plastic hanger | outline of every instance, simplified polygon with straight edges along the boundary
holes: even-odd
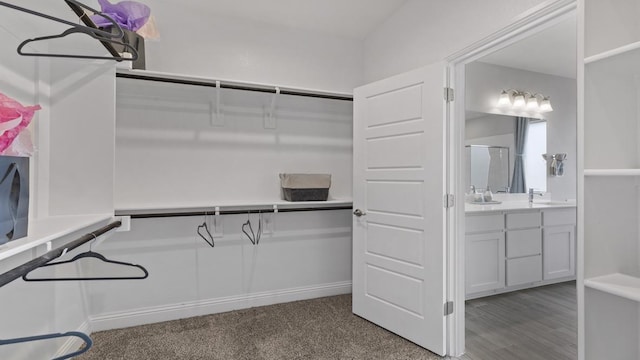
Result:
[[[78,356],[88,351],[92,347],[93,343],[90,337],[83,333],[74,331],[70,332],[49,334],[34,336],[11,339],[4,340],[0,339],[0,346],[21,343],[37,341],[56,338],[67,337],[77,337],[83,340],[85,344],[82,348],[72,353],[57,357],[52,360],[59,360],[70,359],[74,357]]]
[[[73,58],[118,60],[116,61],[128,60],[132,61],[138,59],[138,54],[136,50],[128,44],[117,41],[112,39],[120,39],[124,36],[124,32],[120,26],[109,16],[82,3],[76,0],[64,0],[87,26],[81,25],[49,15],[15,5],[0,1],[0,5],[59,23],[73,27],[59,35],[48,36],[25,40],[18,46],[18,54],[25,56],[35,56],[56,57]],[[86,34],[101,42],[114,57],[107,57],[63,54],[27,53],[23,52],[22,48],[26,45],[33,42],[64,37],[72,33],[78,33],[78,32]],[[113,24],[112,27],[116,29],[116,33],[100,30],[86,14],[87,10],[106,19]],[[132,57],[128,58],[123,57],[109,44],[116,44],[124,46],[131,51]]]
[[[94,258],[102,261],[106,263],[138,268],[144,273],[140,276],[127,276],[87,277],[81,277],[43,278],[28,278],[29,272],[22,277],[24,281],[86,281],[115,280],[137,280],[146,279],[149,275],[147,270],[143,266],[119,261],[110,260],[106,258],[101,254],[90,250],[88,251],[77,255],[70,260],[48,263],[39,268],[49,267],[72,263],[84,258]]]
[[[118,31],[116,34],[98,28],[91,22],[89,26],[80,25],[73,22],[25,8],[2,1],[0,1],[0,5],[19,11],[43,18],[69,26],[86,30],[88,32],[93,32],[99,35],[109,38],[121,38],[124,36],[124,32],[120,26],[111,17],[76,0],[64,0],[76,13],[80,17],[79,11],[83,13],[87,10],[108,20],[109,20]],[[84,17],[81,16],[81,20],[86,21]],[[90,20],[87,15],[86,19]]]
[[[242,232],[248,237],[250,242],[254,245],[258,245],[261,238],[262,232],[262,214],[260,211],[259,216],[259,220],[257,233],[254,232],[251,221],[250,217],[250,213],[248,213],[247,223],[246,221],[242,226]]]
[[[216,246],[215,245],[214,239],[208,227],[207,222],[207,214],[205,211],[205,215],[203,223],[197,227],[197,234],[208,244],[212,247]]]
[[[32,39],[28,39],[19,44],[17,51],[21,56],[43,56],[47,57],[70,58],[94,59],[105,60],[130,60],[132,61],[137,60],[139,55],[134,47],[128,44],[122,42],[97,35],[91,31],[85,31],[84,29],[75,27],[69,29],[58,35],[45,36]],[[118,57],[113,56],[111,57],[107,56],[79,55],[65,54],[33,53],[22,51],[25,46],[31,43],[59,38],[63,38],[74,33],[83,33],[99,41],[124,46],[132,56],[131,58],[126,58],[119,55]]]

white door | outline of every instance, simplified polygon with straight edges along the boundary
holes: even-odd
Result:
[[[437,64],[358,88],[354,92],[354,196],[353,251],[353,313],[440,355],[445,355],[446,248],[445,243],[446,210],[444,204],[446,167],[445,134],[445,103],[444,98],[445,64]]]

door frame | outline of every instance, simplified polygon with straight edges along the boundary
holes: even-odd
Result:
[[[448,240],[448,299],[454,299],[455,310],[448,320],[448,354],[452,356],[461,356],[465,349],[465,202],[464,158],[465,120],[465,66],[487,55],[559,23],[565,20],[577,11],[577,0],[549,0],[516,17],[510,25],[475,43],[453,54],[446,58],[448,82],[455,90],[455,100],[449,109],[447,130],[449,147],[447,157],[448,187],[455,196],[456,204],[450,213],[447,226]],[[581,266],[576,261],[576,267],[580,272]],[[580,333],[577,338],[582,339]]]

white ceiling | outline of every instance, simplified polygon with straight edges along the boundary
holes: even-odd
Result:
[[[210,0],[206,1],[198,0],[184,0],[180,3],[212,14],[278,25],[296,29],[306,30],[356,39],[362,39],[376,27],[382,23],[407,1],[405,0]]]
[[[530,71],[576,79],[577,61],[576,57],[577,51],[577,33],[576,16],[571,18],[507,47],[478,60],[482,62]]]

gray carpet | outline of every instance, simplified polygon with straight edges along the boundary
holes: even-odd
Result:
[[[121,359],[125,360],[149,359],[160,360],[181,359],[198,360],[202,359],[247,360],[312,359],[428,360],[441,358],[351,313],[351,294],[249,309],[117,330],[93,333],[94,347],[84,355],[76,358],[82,360],[94,360]]]

